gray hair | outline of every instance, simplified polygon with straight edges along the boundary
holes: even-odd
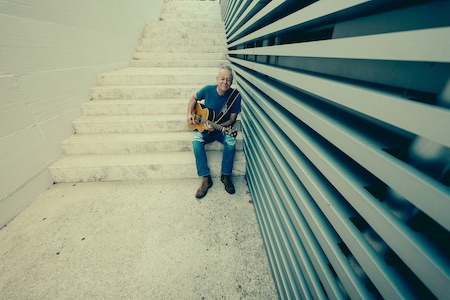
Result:
[[[232,72],[232,70],[230,66],[226,65],[222,65],[219,67],[219,71],[225,69],[231,72]]]
[[[223,64],[223,66],[222,64],[219,68],[219,73],[222,70],[228,70],[231,74],[231,78],[233,81],[233,72],[230,66],[228,65]]]

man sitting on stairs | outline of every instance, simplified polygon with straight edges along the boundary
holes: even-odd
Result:
[[[224,184],[226,191],[231,194],[235,194],[235,188],[232,182],[231,178],[234,161],[236,139],[234,134],[230,134],[228,129],[235,124],[238,115],[241,110],[241,97],[238,91],[231,88],[233,78],[232,69],[228,66],[220,66],[216,80],[218,85],[206,85],[190,98],[187,112],[188,124],[194,125],[203,123],[199,133],[192,138],[193,149],[196,161],[197,175],[203,178],[200,186],[195,194],[196,198],[202,198],[206,195],[208,190],[213,184],[206,156],[205,145],[214,141],[218,141],[224,145],[221,168],[221,180]],[[213,122],[199,118],[197,101],[205,100],[203,105],[210,111],[209,116],[214,115]]]

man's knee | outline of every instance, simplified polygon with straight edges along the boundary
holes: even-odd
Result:
[[[224,139],[224,144],[225,146],[234,147],[236,143],[236,139],[228,135],[226,135]]]
[[[192,138],[192,142],[193,144],[198,143],[204,143],[204,140],[201,135],[196,135]]]

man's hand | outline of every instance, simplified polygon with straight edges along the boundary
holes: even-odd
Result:
[[[208,122],[204,123],[204,128],[209,131],[213,131],[215,129],[209,124],[211,123]]]
[[[196,125],[195,116],[195,106],[197,102],[197,100],[195,95],[196,94],[192,95],[190,99],[189,99],[187,111],[187,120],[188,124]]]
[[[187,117],[187,121],[189,125],[190,124],[195,125],[196,124],[194,115],[193,114],[189,114]]]

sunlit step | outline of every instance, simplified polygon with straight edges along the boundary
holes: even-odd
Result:
[[[62,147],[65,153],[70,155],[83,154],[131,154],[142,153],[165,152],[192,151],[192,146],[191,139],[198,132],[190,131],[183,132],[145,133],[124,133],[102,134],[76,134],[66,140],[62,143]],[[223,145],[217,141],[206,145],[207,151],[223,150]],[[236,141],[236,150],[243,150],[243,142],[242,135],[238,134]]]
[[[66,182],[83,182],[106,181],[133,180],[170,179],[183,178],[197,178],[194,155],[188,151],[182,152],[161,152],[144,154],[90,155],[68,155],[63,157],[48,168],[55,182],[59,183]],[[220,176],[222,155],[222,151],[209,151],[207,154],[212,177],[216,177]],[[234,176],[242,176],[245,174],[246,166],[245,156],[243,151],[236,151],[233,173]]]

